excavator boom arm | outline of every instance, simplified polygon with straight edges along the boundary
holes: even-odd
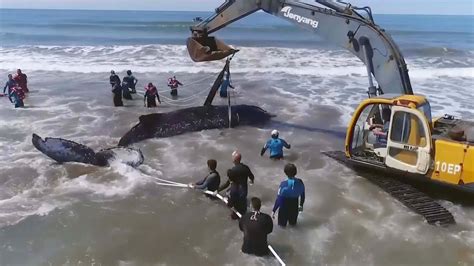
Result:
[[[233,22],[260,10],[286,20],[300,27],[311,31],[321,36],[331,43],[346,49],[359,58],[366,65],[369,76],[370,87],[375,88],[372,83],[372,74],[383,93],[404,94],[413,94],[406,64],[400,50],[389,35],[374,23],[369,12],[369,19],[361,15],[350,5],[345,5],[329,0],[316,0],[321,6],[313,5],[295,0],[226,0],[224,4],[217,8],[214,15],[191,28],[194,37],[202,37],[217,31]]]

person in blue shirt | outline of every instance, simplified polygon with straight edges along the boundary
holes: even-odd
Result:
[[[12,74],[8,74],[8,80],[5,85],[3,89],[3,94],[6,95],[10,95],[11,93],[12,88],[18,86],[17,82],[14,80]]]
[[[260,154],[262,157],[268,148],[270,151],[270,159],[274,159],[278,160],[279,159],[283,159],[283,147],[290,149],[291,145],[287,143],[284,139],[279,138],[279,134],[278,130],[273,130],[271,133],[271,139],[268,140],[262,149]]]
[[[288,222],[291,226],[295,226],[297,222],[298,212],[303,211],[303,207],[305,200],[305,188],[304,184],[302,180],[296,177],[297,171],[296,165],[290,163],[284,166],[284,171],[287,176],[287,180],[281,182],[278,193],[277,198],[275,202],[272,214],[272,218],[275,218],[275,212],[279,209],[278,216],[278,225],[279,225],[285,228]]]
[[[211,159],[207,161],[208,168],[210,172],[204,179],[196,183],[188,185],[192,188],[203,190],[215,191],[219,188],[220,184],[220,176],[218,172],[216,170],[217,165],[217,161],[213,159]],[[215,198],[216,197],[207,194],[205,195],[211,198]]]
[[[226,73],[226,77],[222,84],[220,88],[220,97],[226,98],[228,94],[228,88],[234,89],[234,88],[231,84],[230,76],[230,72],[228,70]]]

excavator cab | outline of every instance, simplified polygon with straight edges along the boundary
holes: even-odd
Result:
[[[350,126],[346,141],[346,155],[351,158],[361,160],[377,165],[412,173],[425,174],[428,172],[431,160],[431,117],[429,104],[423,97],[417,96],[404,96],[394,99],[372,98],[365,101],[361,104],[354,115],[352,122]]]
[[[210,36],[194,36],[187,39],[187,47],[189,54],[191,58],[194,62],[199,62],[220,60],[238,52],[237,50],[218,39],[214,37]]]

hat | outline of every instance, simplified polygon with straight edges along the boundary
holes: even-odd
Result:
[[[279,131],[275,129],[275,131],[274,129],[271,133],[271,136],[275,136],[278,137],[279,135]]]

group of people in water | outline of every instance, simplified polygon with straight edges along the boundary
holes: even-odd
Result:
[[[27,75],[22,72],[21,69],[17,69],[17,73],[14,77],[12,74],[8,74],[8,79],[3,89],[3,93],[0,96],[7,96],[11,103],[17,108],[24,107],[24,100],[26,97],[26,95],[29,91],[27,84],[28,82]]]
[[[242,247],[242,252],[259,256],[264,256],[269,254],[267,237],[273,230],[273,220],[278,210],[278,225],[285,228],[288,224],[294,227],[297,223],[298,214],[302,211],[305,200],[305,187],[303,181],[296,177],[297,173],[297,167],[291,163],[285,164],[284,171],[287,180],[282,181],[279,187],[271,216],[260,211],[261,205],[261,200],[256,197],[251,198],[252,212],[247,212],[248,183],[253,184],[255,180],[254,175],[248,165],[241,163],[242,155],[237,151],[233,151],[232,156],[234,166],[227,171],[227,181],[221,185],[221,179],[217,169],[217,161],[213,159],[207,161],[209,173],[204,179],[196,183],[189,184],[190,188],[212,191],[213,195],[205,194],[212,199],[221,191],[227,190],[228,199],[227,204],[232,210],[231,215],[231,219],[235,220],[239,218],[236,212],[240,213],[242,216],[239,221],[239,227],[244,235],[244,239]],[[262,149],[261,156],[263,156],[266,150],[270,149],[270,158],[276,160],[283,159],[283,148],[292,148],[287,142],[279,137],[279,131],[273,130],[270,138]]]
[[[127,75],[121,81],[119,76],[115,72],[114,70],[111,70],[110,81],[110,85],[112,86],[113,100],[115,106],[123,106],[122,98],[129,100],[133,100],[132,94],[137,94],[136,87],[138,80],[133,74],[131,70],[127,70]],[[157,107],[157,100],[160,105],[161,102],[158,91],[155,85],[151,82],[145,87],[144,100],[144,106],[150,108]],[[170,87],[170,95],[175,99],[178,95],[178,87],[184,85],[179,81],[177,80],[175,76],[168,79],[168,87]]]
[[[244,236],[242,252],[259,256],[269,255],[267,237],[273,230],[273,220],[278,210],[278,225],[285,228],[288,223],[292,226],[296,225],[299,212],[303,210],[305,199],[305,189],[303,181],[296,177],[297,169],[295,165],[290,163],[286,164],[284,168],[286,179],[280,184],[271,216],[260,211],[262,201],[256,197],[251,198],[252,212],[247,212],[248,183],[253,184],[256,179],[249,167],[241,162],[243,156],[235,150],[232,154],[234,166],[227,171],[227,181],[221,185],[221,179],[217,170],[217,161],[213,159],[207,161],[209,173],[202,181],[188,185],[192,188],[211,191],[214,195],[206,195],[212,199],[220,192],[226,190],[228,197],[227,205],[232,209],[231,218],[235,220],[240,218],[236,212],[240,213],[242,216],[239,221],[239,227]],[[132,95],[137,93],[136,87],[138,80],[133,74],[131,70],[126,71],[127,75],[122,80],[112,69],[110,77],[110,83],[114,96],[113,100],[115,106],[123,106],[122,97],[132,101]],[[24,107],[23,99],[29,91],[27,84],[27,77],[19,68],[14,78],[10,73],[3,90],[3,96],[7,96],[16,107]],[[276,160],[283,159],[283,148],[291,149],[291,145],[284,140],[280,138],[278,130],[273,130],[270,138],[262,148],[260,155],[263,156],[268,149],[270,153],[270,158]],[[145,107],[156,107],[156,101],[161,102],[157,88],[151,82],[145,88],[144,101]],[[168,80],[171,96],[177,97],[177,88],[183,84],[173,77]]]

